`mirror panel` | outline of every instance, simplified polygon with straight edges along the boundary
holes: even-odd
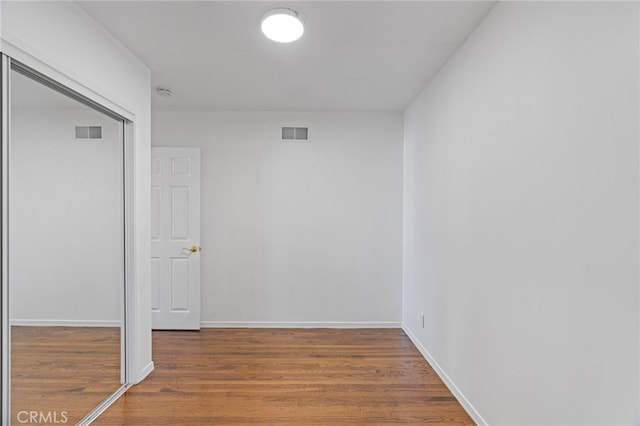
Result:
[[[38,423],[76,423],[121,386],[121,325],[124,290],[123,122],[95,110],[12,69],[10,77],[11,88],[9,154],[9,308],[11,331],[11,416],[13,423],[33,422],[34,412]]]

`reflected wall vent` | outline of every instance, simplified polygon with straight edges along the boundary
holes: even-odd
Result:
[[[308,127],[282,127],[282,140],[287,140],[287,141],[291,140],[306,141],[308,140]]]
[[[102,126],[75,126],[75,139],[102,139]]]

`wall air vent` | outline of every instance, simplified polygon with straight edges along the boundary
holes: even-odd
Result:
[[[308,127],[282,127],[282,140],[293,141],[297,140],[298,141],[308,141]]]
[[[102,126],[75,126],[75,139],[102,139]]]

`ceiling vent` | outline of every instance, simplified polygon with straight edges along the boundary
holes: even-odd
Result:
[[[290,141],[294,140],[301,141],[308,141],[308,127],[282,127],[282,140]]]
[[[75,126],[75,139],[102,139],[102,126]]]

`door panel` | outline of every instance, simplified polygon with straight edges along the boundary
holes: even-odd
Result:
[[[189,209],[190,205],[189,187],[183,186],[171,186],[171,203],[172,239],[175,241],[188,241],[190,238],[190,213]]]
[[[151,279],[153,283],[158,283],[160,279],[161,273],[161,264],[159,258],[151,258]],[[160,302],[159,285],[153,285],[151,289],[152,297],[152,305],[151,303],[152,312],[160,312]]]
[[[190,259],[182,258],[171,258],[171,312],[184,311],[188,311],[190,308],[189,291],[189,279]]]
[[[115,398],[125,390],[121,385],[127,381],[123,326],[126,277],[125,247],[129,246],[129,238],[125,232],[125,218],[132,210],[125,198],[125,176],[133,171],[125,167],[125,120],[84,102],[83,98],[32,70],[15,63],[11,75],[11,131],[5,143],[5,166],[10,166],[3,178],[5,197],[3,244],[10,255],[3,266],[4,283],[7,287],[10,315],[3,323],[9,330],[11,360],[9,373],[2,378],[10,381],[11,405],[2,409],[7,420],[10,413],[13,423],[29,423],[26,414],[39,413],[40,423],[44,423],[43,412],[56,423],[77,424],[95,416],[90,412],[108,398]]]
[[[161,193],[160,186],[155,185],[151,189],[151,237],[152,241],[160,241],[160,228],[161,222],[160,218],[161,206],[160,204],[161,200]]]
[[[152,306],[153,329],[200,329],[200,152],[198,148],[152,148],[151,205],[151,230]]]

